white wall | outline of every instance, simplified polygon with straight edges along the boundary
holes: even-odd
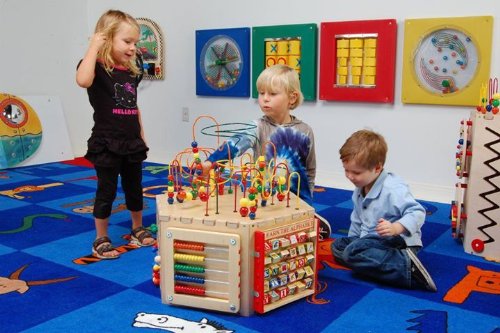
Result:
[[[463,0],[434,2],[430,5],[406,0],[388,0],[377,2],[371,0],[345,1],[332,0],[294,1],[266,1],[260,0],[235,2],[196,0],[170,2],[159,0],[95,0],[79,1],[57,0],[0,0],[0,48],[2,52],[0,64],[0,91],[21,95],[61,95],[75,156],[83,155],[92,124],[91,111],[85,91],[74,84],[75,66],[86,50],[87,41],[100,14],[109,8],[117,8],[128,12],[136,17],[147,17],[157,22],[163,30],[166,46],[166,80],[143,83],[139,97],[148,143],[151,147],[150,161],[168,163],[178,151],[189,146],[192,140],[191,123],[181,122],[181,107],[189,107],[191,121],[201,114],[211,114],[221,123],[247,121],[260,116],[261,112],[253,98],[226,98],[196,97],[195,92],[195,30],[204,29],[310,23],[378,19],[396,19],[398,23],[395,99],[394,105],[365,103],[307,102],[294,112],[299,117],[311,125],[315,131],[317,145],[318,185],[348,188],[353,188],[344,178],[341,164],[338,159],[338,149],[349,135],[360,128],[370,127],[386,136],[390,149],[386,168],[402,176],[410,183],[415,195],[422,199],[448,202],[453,198],[456,179],[454,172],[454,156],[460,120],[467,117],[472,108],[440,105],[405,105],[401,103],[402,60],[405,19],[492,15],[494,19],[493,47],[491,76],[499,76],[500,64],[498,60],[500,7],[487,0],[467,1]],[[196,137],[203,144],[204,137]]]

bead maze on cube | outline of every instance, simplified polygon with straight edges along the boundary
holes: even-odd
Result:
[[[453,237],[462,239],[465,252],[483,257],[488,260],[500,261],[500,209],[499,205],[500,191],[500,116],[498,110],[500,95],[498,91],[498,79],[491,79],[488,86],[483,85],[480,95],[480,103],[476,110],[471,112],[470,118],[462,121],[460,131],[460,136],[456,161],[457,175],[460,180],[456,185],[456,198],[452,203],[451,214],[452,229]]]
[[[204,172],[199,153],[209,155],[210,149],[199,148],[194,136],[194,126],[192,146],[178,154],[170,164],[167,193],[156,196],[157,210],[158,240],[160,257],[160,282],[162,301],[167,304],[186,306],[240,314],[246,316],[255,312],[264,313],[313,294],[316,282],[316,267],[317,223],[314,217],[314,209],[290,191],[290,181],[298,174],[288,171],[287,165],[274,160],[268,161],[261,155],[254,161],[249,153],[237,166],[231,159],[215,162],[209,172]]]

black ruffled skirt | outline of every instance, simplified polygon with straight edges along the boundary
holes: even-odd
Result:
[[[147,157],[147,152],[149,149],[141,138],[133,139],[119,139],[96,137],[91,137],[88,141],[88,150],[85,156],[85,158],[95,165],[103,167],[116,167],[120,165],[124,162],[127,163],[136,163],[144,161]]]

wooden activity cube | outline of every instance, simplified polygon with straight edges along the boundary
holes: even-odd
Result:
[[[264,313],[294,301],[313,294],[315,290],[316,274],[317,223],[314,217],[314,209],[291,193],[289,200],[269,200],[265,207],[259,207],[253,220],[248,217],[242,217],[234,204],[240,200],[233,193],[210,198],[207,203],[196,200],[181,203],[167,204],[167,195],[156,196],[157,210],[158,240],[160,255],[160,283],[162,302],[166,304],[187,306],[240,314],[249,317],[254,311]]]
[[[489,260],[500,261],[500,173],[500,114],[494,115],[490,112],[485,114],[473,110],[469,120],[462,121],[460,146],[457,155],[457,175],[462,181],[456,184],[456,198],[452,205],[451,219],[454,237],[462,239],[465,252],[483,257]]]

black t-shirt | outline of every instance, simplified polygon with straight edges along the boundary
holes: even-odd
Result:
[[[91,136],[88,142],[88,151],[85,157],[95,164],[101,166],[115,166],[119,164],[122,157],[126,155],[128,162],[138,162],[144,160],[148,149],[141,137],[141,131],[137,101],[137,88],[140,80],[131,74],[129,70],[122,68],[114,68],[112,72],[108,73],[102,64],[98,62],[95,68],[95,77],[93,83],[87,90],[90,103],[94,110],[93,118],[94,122]]]
[[[135,77],[131,77],[131,72],[125,69],[116,68],[110,73],[106,72],[102,64],[96,63],[95,78],[92,85],[88,89],[88,94],[90,102],[94,110],[94,126],[92,130],[92,135],[102,137],[120,139],[129,139],[140,138],[140,126],[138,117],[137,96],[137,90],[138,82]]]

